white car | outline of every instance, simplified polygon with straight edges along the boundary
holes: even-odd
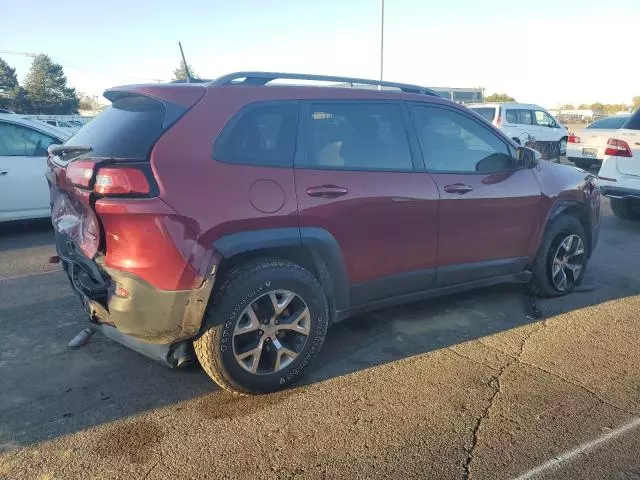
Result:
[[[69,133],[43,123],[24,119],[14,114],[0,114],[0,222],[14,220],[44,218],[50,216],[49,193],[49,188],[45,177],[48,146],[52,144],[62,144],[70,137]]]
[[[640,220],[640,108],[608,139],[603,157],[603,162],[598,175],[598,181],[602,194],[611,199],[611,207],[615,215],[626,220]]]
[[[63,120],[53,119],[35,119],[35,121],[41,122],[57,128],[68,132],[72,134],[78,131],[82,126],[82,125],[79,126],[71,124],[71,122]]]
[[[490,122],[519,144],[523,145],[533,140],[539,144],[546,144],[550,146],[561,155],[565,154],[567,146],[568,132],[565,126],[559,124],[557,120],[543,108],[537,105],[512,102],[500,103],[472,104],[467,106]]]
[[[572,162],[578,167],[586,170],[593,165],[601,163],[606,149],[608,140],[622,127],[624,123],[630,119],[630,115],[616,115],[599,119],[583,129],[572,132],[568,138],[567,151],[566,155],[568,160]]]

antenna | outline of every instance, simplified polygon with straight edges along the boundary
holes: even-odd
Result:
[[[181,42],[178,42],[180,51],[184,65],[187,78],[187,83],[191,83],[192,81],[193,80],[189,71],[189,68],[186,61]]]

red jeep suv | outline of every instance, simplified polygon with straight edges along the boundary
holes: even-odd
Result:
[[[591,175],[570,166],[541,161],[535,152],[517,145],[478,115],[419,86],[347,78],[242,71],[207,82],[123,86],[104,92],[113,104],[63,145],[50,147],[48,177],[58,255],[96,330],[150,357],[178,367],[194,352],[205,371],[223,388],[240,393],[258,393],[278,390],[299,379],[321,348],[328,326],[355,313],[503,282],[530,283],[538,294],[552,296],[570,293],[583,278],[587,262],[597,242],[600,222],[600,193]],[[313,86],[283,85],[282,80],[314,80]]]

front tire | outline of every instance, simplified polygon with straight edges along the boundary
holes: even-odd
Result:
[[[280,260],[261,260],[232,269],[225,277],[221,286],[216,292],[205,314],[206,330],[194,343],[195,352],[205,372],[222,388],[237,394],[252,394],[273,392],[285,388],[299,379],[319,352],[324,341],[328,325],[328,305],[322,289],[316,278],[308,271],[296,264]]]
[[[640,207],[636,205],[631,204],[630,200],[626,199],[619,199],[611,198],[610,200],[611,208],[614,214],[619,218],[626,220],[640,220]]]
[[[563,138],[559,140],[558,145],[559,155],[563,156],[566,155],[566,151],[568,138],[567,137],[563,137]]]
[[[570,215],[562,215],[551,221],[547,228],[533,266],[533,276],[532,284],[536,294],[545,297],[552,297],[565,295],[573,291],[583,280],[587,265],[589,247],[584,228],[578,219]]]

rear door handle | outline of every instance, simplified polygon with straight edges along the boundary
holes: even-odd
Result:
[[[339,186],[331,185],[323,185],[321,186],[314,186],[310,187],[306,190],[306,194],[312,197],[327,198],[334,198],[342,196],[348,194],[348,189]]]
[[[10,172],[6,170],[1,170],[0,173],[0,175],[6,175]]]
[[[459,183],[454,183],[456,184],[447,185],[444,187],[444,191],[448,193],[463,194],[467,193],[473,190],[474,189],[470,186],[465,184]]]

